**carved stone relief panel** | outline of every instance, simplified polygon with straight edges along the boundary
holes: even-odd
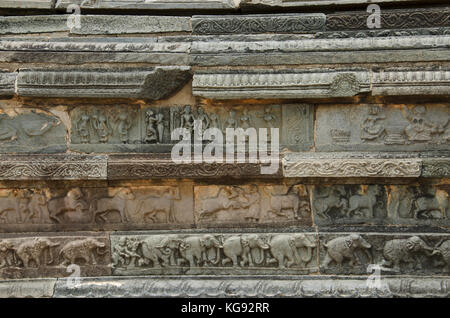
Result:
[[[8,189],[0,190],[0,221],[2,225],[0,231],[8,232],[15,231],[89,230],[106,229],[143,229],[167,227],[189,227],[194,223],[192,186],[182,184],[171,186],[122,187],[108,188],[82,188],[76,187],[65,189]]]
[[[312,224],[309,194],[307,187],[303,185],[297,185],[289,187],[282,185],[265,185],[249,184],[247,185],[227,185],[195,186],[194,190],[195,200],[195,213],[196,221],[202,226],[217,224],[225,225],[260,224],[268,223],[282,225],[290,225],[299,224],[307,226]]]
[[[66,149],[66,136],[67,132],[65,126],[58,117],[48,112],[39,109],[13,108],[0,108],[0,153],[7,153],[23,152],[32,153],[51,153],[64,152]]]
[[[392,234],[366,233],[362,234],[352,233],[337,233],[333,234],[319,234],[320,242],[320,271],[324,274],[367,274],[375,266],[380,266],[383,274],[388,275],[404,274],[427,275],[449,273],[449,235],[435,234],[419,234],[415,233],[403,234]]]
[[[102,276],[109,275],[111,271],[109,266],[110,260],[110,245],[108,237],[104,235],[77,236],[59,235],[20,237],[16,235],[4,236],[0,238],[0,277],[4,279],[32,278],[43,277],[67,277],[71,274],[67,270],[69,264],[75,264],[80,266],[80,276]]]
[[[281,269],[286,274],[307,274],[317,272],[317,236],[312,233],[238,233],[230,234],[211,233],[207,234],[182,234],[132,235],[111,235],[111,248],[113,268],[113,275],[157,275],[164,274],[168,275],[227,274],[243,275],[254,274],[279,274]]]
[[[383,150],[387,151],[418,150],[445,150],[450,148],[450,109],[448,105],[372,105],[354,106],[350,105],[328,106],[319,106],[317,112],[317,147],[318,151],[355,150]]]

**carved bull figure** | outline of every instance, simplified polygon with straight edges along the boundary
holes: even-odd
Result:
[[[130,200],[134,200],[135,196],[132,191],[128,188],[123,188],[118,190],[112,197],[98,199],[95,203],[96,207],[95,206],[94,220],[97,216],[106,222],[107,220],[105,216],[108,213],[112,211],[118,211],[120,214],[121,222],[129,222],[129,208]]]

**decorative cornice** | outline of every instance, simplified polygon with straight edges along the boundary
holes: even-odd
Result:
[[[211,276],[199,279],[193,278],[181,279],[177,277],[153,278],[145,277],[81,278],[78,285],[73,288],[68,288],[67,279],[58,279],[55,287],[54,298],[63,298],[110,297],[108,298],[125,297],[222,297],[226,298],[233,297],[344,297],[437,297],[448,298],[450,294],[449,288],[450,284],[450,279],[441,277],[407,276],[399,278],[383,277],[379,288],[368,288],[369,276],[354,276],[346,278],[339,276],[303,276],[256,278],[246,277],[229,277]]]
[[[0,71],[0,96],[10,96],[14,95],[15,87],[15,82],[17,75],[17,73],[12,73],[4,72]]]
[[[422,177],[439,178],[449,178],[450,176],[450,158],[445,158],[447,159],[442,158],[438,159],[433,159],[429,158],[431,159],[423,159]]]
[[[194,74],[193,89],[194,95],[209,98],[227,99],[248,98],[320,98],[354,96],[361,93],[368,92],[375,96],[386,95],[443,95],[450,94],[450,70],[383,70],[379,71],[361,70],[338,70],[320,69],[306,72],[302,70],[278,71],[271,71],[267,70],[230,72],[223,71],[217,72],[199,72]]]
[[[155,100],[162,99],[168,97],[180,89],[191,78],[190,67],[157,67],[155,68],[146,70],[138,69],[111,70],[107,69],[88,69],[84,70],[76,69],[61,69],[55,70],[31,69],[19,70],[17,89],[17,95],[22,96],[55,97],[105,97],[128,98],[145,98]]]
[[[298,14],[276,15],[262,15],[240,16],[194,16],[192,19],[193,34],[240,34],[263,33],[271,32],[276,33],[302,33],[318,31],[324,29],[326,18],[325,14],[317,13],[319,14]]]
[[[107,176],[107,157],[100,155],[95,156],[71,155],[0,155],[0,180],[38,180],[42,179],[51,180],[106,180]]]

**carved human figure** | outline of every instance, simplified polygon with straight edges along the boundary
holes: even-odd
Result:
[[[430,257],[434,249],[428,246],[422,239],[417,236],[413,236],[407,239],[396,239],[387,241],[384,246],[383,251],[383,255],[384,259],[382,264],[383,266],[392,267],[395,271],[400,271],[400,267],[401,263],[409,263],[413,265],[414,269],[420,269],[422,266],[419,259],[418,254],[424,252]]]
[[[373,141],[382,136],[385,130],[384,125],[380,124],[379,121],[386,119],[385,115],[380,114],[381,108],[377,106],[369,106],[369,112],[367,117],[364,121],[361,126],[361,139],[364,141]]]
[[[444,262],[443,267],[443,273],[449,273],[450,271],[450,240],[447,240],[440,243],[438,243],[433,252],[431,255],[440,255],[443,259]]]
[[[55,243],[45,238],[35,238],[33,239],[29,239],[19,245],[16,250],[16,255],[23,265],[26,268],[30,267],[30,262],[33,261],[37,267],[41,267],[41,258],[44,252],[48,249],[49,256],[49,260],[45,263],[50,264],[53,262],[53,256],[51,248],[55,247],[60,245],[60,243]]]
[[[201,122],[202,124],[201,131],[198,131],[199,136],[203,136],[204,131],[210,127],[210,119],[201,106],[200,106],[198,107],[197,108],[197,118],[196,120]]]
[[[221,129],[219,122],[219,119],[217,114],[213,113],[212,113],[209,115],[210,119],[210,127],[213,128]]]
[[[184,110],[181,113],[181,128],[184,128],[191,132],[193,131],[194,127],[194,123],[195,119],[191,112],[191,107],[189,106],[185,106]]]
[[[328,268],[331,263],[334,262],[340,267],[345,259],[349,260],[349,265],[354,266],[359,263],[358,257],[356,256],[355,252],[358,248],[364,251],[370,261],[372,261],[372,257],[368,251],[372,246],[359,234],[353,234],[346,236],[342,237],[338,237],[329,241],[323,245],[326,249],[326,253],[325,258],[322,264],[322,268]]]
[[[84,259],[85,265],[96,265],[97,263],[96,257],[95,255],[96,253],[100,255],[107,253],[99,250],[103,248],[107,245],[94,238],[88,238],[84,239],[72,241],[68,243],[61,249],[59,254],[62,259],[62,265],[75,264],[76,260]]]
[[[164,132],[165,128],[164,115],[160,112],[155,115],[156,121],[156,126],[158,134],[158,141],[160,144],[163,143]]]
[[[112,130],[105,115],[101,112],[100,114],[92,116],[92,124],[94,129],[99,137],[99,141],[100,143],[104,143],[108,142],[109,137],[112,133]]]
[[[86,114],[82,114],[79,119],[76,125],[76,130],[78,133],[80,137],[81,141],[81,143],[89,143],[90,141],[90,131],[89,126],[90,120],[90,116]]]
[[[179,249],[182,259],[179,260],[178,265],[179,265],[187,261],[191,268],[201,266],[199,265],[207,266],[211,264],[215,265],[219,264],[220,260],[220,249],[224,247],[219,240],[210,234],[206,234],[202,236],[190,236],[184,239],[182,244]],[[208,249],[215,249],[216,255],[216,259],[211,262],[208,258]]]
[[[432,138],[432,134],[441,133],[444,131],[442,127],[433,123],[426,119],[426,108],[423,106],[415,106],[411,111],[405,107],[406,118],[411,122],[405,129],[405,133],[409,141],[416,141],[421,142],[430,141]]]
[[[242,267],[247,265],[251,267],[255,265],[260,265],[264,262],[265,258],[264,256],[265,252],[264,251],[269,249],[270,246],[257,234],[251,234],[247,235],[232,236],[226,239],[223,244],[223,250],[225,257],[222,261],[222,266],[232,262],[233,267],[238,267],[238,265]],[[259,256],[256,260],[252,254],[252,250],[259,252]],[[239,263],[239,257],[241,260]]]
[[[128,143],[129,137],[128,135],[132,125],[131,121],[126,113],[122,113],[118,115],[117,123],[118,121],[117,127],[117,131],[120,139],[122,143]]]
[[[15,261],[14,254],[15,252],[14,245],[11,241],[7,240],[1,240],[0,243],[0,268],[7,267],[15,265]]]
[[[198,215],[199,219],[209,217],[220,211],[232,209],[237,209],[242,206],[239,202],[239,196],[238,187],[228,186],[220,187],[216,196],[206,198],[202,198],[199,205]]]
[[[17,130],[11,125],[7,122],[11,119],[10,118],[7,114],[0,114],[0,142],[9,142],[13,141],[17,139]]]
[[[225,128],[234,128],[234,129],[238,127],[238,123],[235,117],[236,117],[236,114],[234,110],[230,110],[229,112],[229,116],[225,124]]]
[[[248,114],[248,109],[246,108],[244,108],[243,112],[240,118],[240,127],[245,130],[251,127],[250,120],[250,116]]]
[[[269,264],[277,263],[280,269],[288,268],[295,264],[300,264],[298,265],[306,264],[310,262],[312,258],[312,249],[316,247],[316,244],[305,234],[280,234],[273,236],[269,242],[271,255],[275,258],[268,260]],[[298,253],[298,248],[306,248],[307,252],[306,255]]]
[[[246,203],[244,207],[248,206],[248,211],[246,215],[245,219],[252,222],[257,222],[260,220],[261,210],[260,202],[261,198],[261,194],[259,192],[258,186],[254,184],[252,184],[251,186],[250,184],[248,191],[244,194],[246,198]]]
[[[138,239],[133,238],[121,237],[116,245],[114,246],[112,255],[113,265],[115,267],[119,267],[128,265],[132,267],[136,267],[136,261],[142,257],[137,253],[138,248],[141,243]]]
[[[157,119],[152,110],[147,110],[146,115],[146,132],[145,141],[148,142],[156,142],[158,139],[157,133],[156,126]]]

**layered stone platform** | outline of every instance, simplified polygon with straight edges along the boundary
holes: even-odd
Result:
[[[381,0],[381,28],[367,28],[367,0],[274,1],[250,0],[172,1],[37,1],[0,1],[0,247],[0,297],[292,297],[449,297],[450,201],[450,89],[450,7],[442,1]],[[170,137],[179,128],[190,128],[194,120],[202,121],[203,129],[215,128],[224,134],[224,152],[234,138],[227,139],[227,128],[279,129],[279,147],[270,150],[276,172],[263,173],[270,163],[257,156],[255,160],[204,162],[198,156],[190,162],[175,163],[170,154],[177,142]],[[235,141],[238,152],[249,157],[256,149]],[[204,153],[208,148],[207,141],[186,149]],[[68,8],[81,10],[77,18]],[[69,269],[78,268],[81,272],[71,275]],[[269,134],[269,147],[277,136]]]

